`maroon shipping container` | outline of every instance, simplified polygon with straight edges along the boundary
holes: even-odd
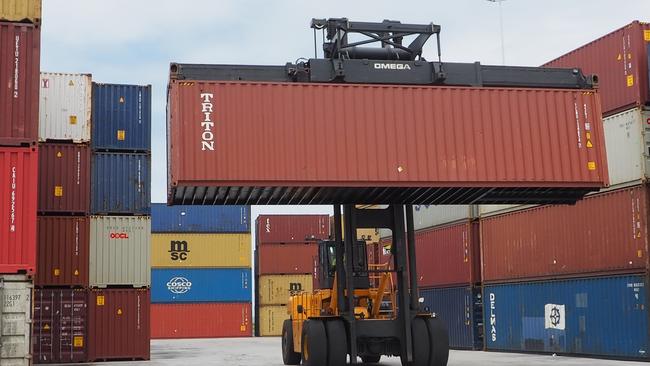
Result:
[[[36,266],[36,213],[38,173],[38,156],[36,147],[29,148],[0,148],[0,201],[0,273],[14,273],[21,272],[33,273]]]
[[[589,197],[573,206],[565,205],[549,205],[487,218],[481,220],[482,272],[484,282],[498,282],[544,278],[645,271],[647,260],[648,228],[647,186],[636,187],[598,194]]]
[[[92,362],[103,360],[148,360],[150,356],[150,289],[114,289],[89,289],[89,305],[88,360]]]
[[[250,303],[191,303],[186,304],[151,304],[151,339],[198,338],[247,337],[252,336],[251,321],[252,312]]]
[[[87,290],[81,289],[34,289],[34,311],[32,331],[33,356],[35,364],[54,363],[73,363],[86,362],[88,342],[87,333]]]
[[[649,77],[648,50],[650,39],[650,24],[636,21],[625,26],[572,51],[544,65],[550,67],[580,68],[585,74],[598,74],[603,113],[607,116],[636,106],[650,104]]]
[[[78,286],[83,287],[88,286],[89,246],[90,237],[88,217],[60,216],[40,216],[38,219],[37,272],[34,283],[38,286]]]
[[[576,90],[327,84],[180,81],[170,80],[168,101],[169,200],[174,203],[221,204],[317,204],[350,203],[354,204],[409,203],[436,204],[530,202],[569,202],[608,183],[599,97],[594,91]]]
[[[91,154],[89,146],[77,144],[67,144],[45,143],[39,145],[39,190],[38,211],[42,213],[85,213],[89,212],[90,194],[90,166]]]
[[[270,243],[302,243],[308,240],[315,240],[328,239],[330,235],[329,215],[260,215],[256,220],[256,242],[258,246]]]
[[[314,242],[309,243],[287,244],[265,244],[256,248],[257,268],[257,275],[278,274],[309,274],[313,272],[313,262],[318,254],[318,245]]]
[[[475,284],[481,282],[480,251],[479,239],[480,233],[478,222],[469,221],[457,224],[425,229],[415,233],[417,255],[416,260],[419,287],[444,287]],[[386,238],[381,241],[383,245],[390,245],[390,239]],[[385,254],[381,256],[388,258]]]
[[[12,145],[35,144],[38,139],[39,103],[40,57],[40,28],[31,24],[0,22],[0,145]]]

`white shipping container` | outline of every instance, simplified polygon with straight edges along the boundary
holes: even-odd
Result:
[[[610,186],[615,187],[625,184],[629,186],[631,182],[641,183],[647,179],[649,169],[650,145],[650,111],[643,108],[634,108],[603,119]]]
[[[91,231],[89,271],[89,282],[91,287],[106,287],[110,285],[123,285],[135,287],[143,287],[150,286],[151,270],[150,266],[151,234],[151,216],[90,216]]]
[[[470,219],[477,218],[478,210],[476,205],[413,205],[414,229],[417,230],[438,226]],[[392,236],[390,230],[384,229],[380,229],[379,234],[382,238]]]
[[[42,72],[40,79],[39,118],[39,141],[56,140],[65,140],[77,143],[89,142],[91,134],[91,96],[92,92],[91,75],[87,74],[75,74]]]
[[[30,365],[31,357],[31,324],[32,294],[33,286],[31,281],[25,275],[1,275],[0,280],[0,330],[1,334],[0,341],[0,366],[26,366]]]

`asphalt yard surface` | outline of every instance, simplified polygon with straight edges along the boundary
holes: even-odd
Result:
[[[245,338],[223,339],[153,340],[151,346],[151,361],[98,363],[98,365],[133,366],[156,365],[217,365],[240,366],[283,366],[280,349],[280,337],[276,338]],[[619,361],[557,356],[470,351],[455,351],[451,350],[449,366],[519,365],[532,366],[552,365],[557,366],[618,366],[649,365],[644,362]],[[379,365],[394,366],[401,365],[398,358],[383,358]]]

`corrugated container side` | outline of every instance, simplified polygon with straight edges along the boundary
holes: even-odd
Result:
[[[1,225],[0,234],[0,273],[16,273],[20,271],[34,272],[36,265],[36,218],[38,174],[38,156],[36,148],[0,148],[0,192],[5,199],[1,200],[0,221]]]
[[[90,236],[89,282],[91,287],[105,287],[111,285],[130,285],[134,287],[142,287],[149,286],[151,281],[150,260],[150,242],[151,238],[150,217],[146,216],[90,216]]]
[[[259,215],[256,221],[256,242],[257,246],[269,243],[302,243],[308,240],[328,239],[330,235],[329,215]]]
[[[91,152],[89,146],[77,144],[64,144],[44,143],[39,146],[39,176],[38,199],[38,211],[42,213],[88,213],[90,202],[90,168]]]
[[[257,294],[257,300],[260,305],[283,305],[287,303],[290,296],[290,291],[304,291],[309,292],[313,290],[313,282],[311,273],[304,275],[264,275],[258,277],[258,281],[259,287],[256,288]]]
[[[595,277],[543,282],[492,285],[484,287],[484,305],[486,349],[584,355],[603,357],[636,358],[648,360],[648,313],[645,276],[619,276],[614,277]]]
[[[573,206],[559,205],[542,206],[526,210],[492,217],[481,220],[481,245],[484,282],[493,282],[586,274],[642,271],[646,269],[647,257],[647,187],[639,186],[590,196]]]
[[[647,180],[648,169],[650,162],[650,154],[647,150],[650,145],[650,112],[642,108],[634,108],[604,119],[604,127],[610,183],[613,186],[630,182],[643,182]]]
[[[40,28],[30,24],[0,22],[0,145],[34,145],[38,139],[38,115],[40,54]]]
[[[89,258],[90,225],[88,217],[56,216],[38,216],[38,223],[37,270],[34,282],[38,286],[74,286],[87,287],[89,283],[89,277],[88,272]]]
[[[115,153],[103,153],[95,152],[92,157],[91,214],[135,214],[146,215],[150,214],[151,186],[151,155],[147,154]]]
[[[201,233],[231,233],[251,232],[251,221],[250,206],[190,206],[186,205],[172,206],[168,206],[162,203],[155,203],[151,205],[152,227],[152,232],[160,233],[165,232],[178,233],[182,232]]]
[[[257,315],[257,320],[260,324],[259,329],[259,336],[282,336],[282,329],[284,320],[289,319],[286,306],[282,305],[264,305],[259,308],[260,309]]]
[[[151,150],[151,86],[108,84],[93,83],[92,98],[93,102],[92,109],[92,145],[95,150],[120,150],[146,152]]]
[[[314,260],[318,254],[318,244],[311,242],[305,243],[279,244],[270,244],[262,245],[256,248],[256,253],[257,267],[256,275],[279,274],[301,274],[312,273],[314,270],[313,266]]]
[[[36,289],[34,296],[34,317],[32,335],[32,339],[34,358],[34,363],[40,364],[49,363],[78,363],[87,361],[87,348],[89,340],[87,332],[88,316],[87,310],[88,304],[88,295],[86,289]]]
[[[553,67],[580,68],[585,74],[596,74],[599,78],[599,89],[601,96],[603,114],[608,115],[633,107],[650,103],[650,95],[648,89],[649,82],[647,41],[650,30],[650,24],[635,21],[545,64],[544,66]]]
[[[89,362],[104,360],[135,359],[149,360],[150,356],[150,291],[146,289],[91,289],[89,297],[88,311],[89,315],[88,358]]]
[[[528,205],[506,204],[501,205],[479,205],[479,217],[483,218],[511,212],[522,210],[529,208],[535,207],[537,205]]]
[[[173,234],[167,233],[154,233],[152,237],[152,256],[151,263],[152,267],[251,267],[252,241],[250,234],[202,234],[180,233]]]
[[[0,4],[0,20],[4,21],[19,22],[25,21],[39,24],[41,20],[41,15],[42,9],[41,0],[3,0]]]
[[[472,205],[413,205],[414,225],[415,230],[419,230],[432,227],[475,218],[477,217],[476,206]]]
[[[41,72],[40,77],[39,122],[39,141],[56,140],[64,140],[79,143],[90,142],[91,122],[91,74],[76,74]]]
[[[442,226],[421,230],[415,233],[417,255],[416,260],[416,266],[418,273],[418,287],[433,287],[471,285],[481,282],[480,227],[477,222],[466,221],[466,222]],[[384,247],[390,247],[392,238],[383,238],[382,243],[382,263],[388,262],[390,256],[389,249],[384,251]]]
[[[608,182],[599,96],[592,91],[547,89],[398,86],[377,85],[183,81],[171,80],[168,101],[169,186],[170,198],[174,203],[201,202],[223,203],[233,199],[260,204],[318,203],[383,203],[398,196],[407,202],[427,204],[439,202],[468,203],[501,203],[509,198],[544,200],[529,188],[581,187],[587,190],[601,187]],[[217,107],[209,118],[220,121],[208,134],[197,121],[203,121],[202,102]],[[235,194],[225,195],[225,190],[201,187],[243,187]],[[483,188],[496,188],[478,199],[472,194]],[[435,194],[434,189],[456,187],[447,195]],[[279,108],[290,99],[297,108]],[[368,140],[367,131],[375,131],[376,137]],[[377,104],[376,100],[390,100],[394,102]],[[427,191],[432,196],[422,198]],[[335,151],[334,155],[322,151]]]
[[[424,305],[439,317],[447,327],[449,335],[449,344],[451,348],[464,349],[474,349],[479,350],[483,349],[483,302],[480,288],[466,287],[453,287],[451,288],[427,289],[420,289],[419,293],[420,297],[424,298]]]
[[[188,304],[151,304],[151,339],[209,338],[236,337],[249,337],[253,334],[251,329],[252,321],[252,311],[250,303],[192,303]]]
[[[198,269],[176,268],[155,268],[151,269],[152,277],[152,302],[157,303],[222,302],[250,302],[252,294],[251,272],[250,268],[206,268]]]
[[[32,357],[31,354],[31,345],[30,341],[32,317],[32,291],[33,287],[28,277],[20,275],[0,275],[0,299],[4,299],[0,303],[0,343],[0,362],[2,365],[15,366],[30,366]]]

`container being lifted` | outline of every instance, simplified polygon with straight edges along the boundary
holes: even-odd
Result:
[[[413,204],[571,203],[607,185],[608,180],[597,78],[584,76],[579,69],[551,69],[446,63],[424,61],[421,48],[432,35],[439,38],[440,26],[396,22],[368,23],[336,19],[312,19],[313,32],[322,29],[325,36],[324,56],[283,66],[245,66],[172,64],[168,92],[168,200],[170,204],[334,204],[334,240],[319,242],[319,290],[293,292],[286,308],[290,318],[283,323],[282,350],[284,363],[323,366],[345,365],[348,354],[353,364],[359,358],[375,364],[383,355],[399,356],[404,366],[446,366],[450,339],[439,318],[422,309],[418,299]],[[365,243],[355,241],[356,229],[389,229],[392,233],[392,269],[370,269],[366,260]],[[369,286],[369,274],[383,278],[377,288]],[[357,208],[358,204],[389,204],[388,208]],[[386,284],[389,278],[396,278],[396,289]],[[414,39],[407,47],[402,41],[410,36]],[[380,42],[380,49],[363,45]]]

